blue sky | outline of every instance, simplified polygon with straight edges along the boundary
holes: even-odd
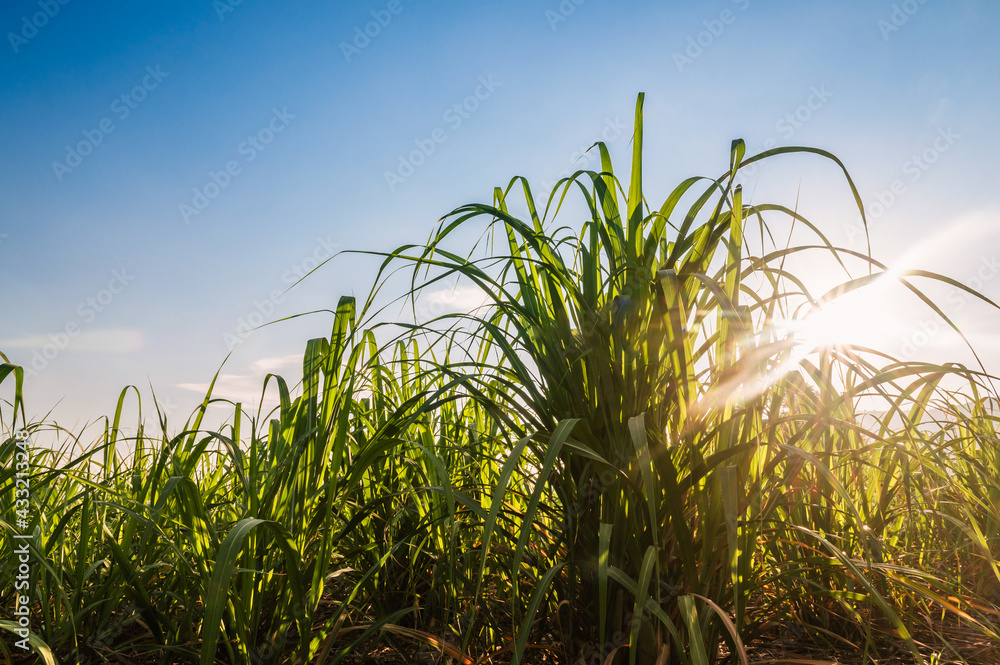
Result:
[[[752,153],[771,145],[811,145],[835,152],[850,170],[872,215],[873,250],[881,260],[915,260],[1000,298],[993,248],[1000,237],[1000,134],[996,123],[1000,99],[1000,5],[990,1],[662,2],[584,0],[457,3],[412,0],[340,2],[182,1],[158,5],[11,0],[0,7],[0,150],[0,352],[33,370],[26,383],[28,412],[38,417],[49,411],[69,428],[113,411],[118,394],[127,384],[158,395],[183,420],[238,338],[240,342],[223,370],[222,394],[250,402],[267,370],[295,377],[296,358],[308,338],[329,333],[330,315],[302,317],[241,336],[248,323],[334,307],[341,294],[367,295],[378,264],[374,258],[342,255],[282,297],[294,277],[340,249],[385,250],[426,239],[436,220],[460,204],[490,200],[492,188],[522,174],[540,189],[577,167],[596,165],[579,152],[604,136],[620,166],[627,163],[636,93],[646,92],[645,188],[651,202],[689,175],[717,175],[727,167],[730,140],[743,137]],[[802,206],[835,242],[861,250],[848,192],[830,165],[795,156],[752,181],[755,195]],[[953,349],[945,336],[918,336],[929,324],[919,315],[886,336],[892,352],[909,344],[944,359]],[[954,299],[951,310],[975,334],[984,358],[1000,358],[992,331],[998,315]]]

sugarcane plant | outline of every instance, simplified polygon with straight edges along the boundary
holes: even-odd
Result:
[[[530,458],[534,487],[511,551],[512,605],[519,606],[518,573],[534,532],[548,556],[547,574],[534,573],[535,584],[554,582],[553,603],[569,601],[570,613],[553,609],[571,653],[583,642],[606,654],[627,647],[629,662],[713,663],[724,649],[746,662],[744,643],[775,617],[830,626],[836,616],[864,627],[884,618],[917,658],[917,646],[893,602],[882,539],[871,526],[884,527],[900,503],[875,479],[859,487],[873,457],[893,460],[889,473],[903,481],[909,498],[920,491],[910,463],[886,429],[862,429],[855,409],[857,397],[871,392],[885,399],[889,418],[912,400],[921,411],[944,374],[960,377],[975,389],[987,384],[981,371],[894,362],[879,369],[848,345],[831,345],[803,355],[795,336],[777,324],[886,277],[889,272],[868,254],[835,247],[815,225],[786,205],[746,203],[738,180],[743,167],[782,155],[806,152],[838,165],[863,220],[862,199],[841,160],[824,150],[804,147],[776,148],[747,158],[743,141],[733,141],[729,167],[721,177],[685,179],[654,209],[643,196],[643,96],[637,97],[630,182],[617,178],[606,145],[597,142],[602,171],[579,171],[559,182],[540,215],[530,185],[523,177],[495,190],[492,203],[464,205],[445,217],[424,246],[405,246],[385,256],[383,276],[402,262],[412,265],[411,298],[457,278],[482,290],[486,305],[472,313],[456,312],[406,326],[412,333],[475,341],[467,359],[442,368],[471,386],[502,386],[491,406],[523,426],[524,445],[514,448],[501,482],[510,482],[520,454]],[[844,257],[863,261],[867,271],[821,296],[810,295],[806,282],[785,270],[785,261],[805,251],[822,251],[844,267]],[[745,239],[752,227],[773,238],[776,216],[813,233],[815,244],[751,249]],[[447,246],[452,237],[477,222],[486,226],[490,252],[460,252]],[[581,228],[555,228],[554,219],[575,191],[586,216]],[[516,625],[518,659],[545,590],[538,586]],[[916,271],[891,277],[943,314],[910,280],[915,275],[968,289],[947,277]],[[772,614],[748,611],[751,604],[770,598]],[[788,594],[799,600],[804,590],[809,602],[789,614]],[[493,495],[499,502],[514,486],[500,484]],[[881,494],[873,516],[867,494]],[[497,504],[484,529],[494,531]],[[921,582],[920,591],[929,599],[937,593]],[[873,632],[860,629],[869,645]]]

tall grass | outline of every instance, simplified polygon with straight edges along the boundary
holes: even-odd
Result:
[[[971,658],[957,625],[996,644],[1000,570],[997,564],[1000,485],[995,392],[984,369],[899,361],[881,352],[844,344],[803,350],[779,323],[879,280],[893,280],[944,315],[918,287],[924,282],[960,283],[925,271],[891,272],[866,254],[833,246],[816,225],[782,204],[748,204],[737,181],[741,167],[795,153],[831,161],[843,170],[845,192],[864,214],[856,187],[837,157],[813,148],[778,148],[748,158],[741,140],[732,145],[729,168],[718,178],[689,178],[654,207],[643,194],[642,95],[637,100],[630,181],[621,182],[602,143],[600,172],[581,171],[560,182],[541,207],[521,177],[494,191],[493,202],[463,206],[443,218],[426,244],[385,253],[375,286],[359,312],[353,299],[341,298],[330,337],[306,344],[299,394],[273,375],[262,386],[279,397],[276,412],[249,414],[237,403],[226,426],[212,430],[202,425],[213,392],[176,434],[163,419],[126,438],[121,420],[131,392],[124,390],[102,438],[76,457],[40,452],[33,459],[30,550],[36,563],[30,604],[38,651],[62,662],[335,662],[374,640],[405,655],[437,653],[458,662],[537,662],[543,654],[569,662],[684,663],[749,662],[752,645],[795,634],[882,661],[901,649],[907,660]],[[404,297],[416,307],[423,292],[457,280],[481,288],[487,303],[477,310],[389,324],[378,304],[401,266],[412,276]],[[7,361],[0,375],[15,390],[3,423],[0,526],[12,536],[14,430],[44,431],[51,423],[25,421],[21,370]],[[786,267],[811,254],[866,268],[833,291],[818,295]],[[0,606],[13,607],[13,540],[4,537]],[[809,245],[774,242],[794,226],[813,234]],[[563,210],[586,212],[582,226],[556,226]],[[469,230],[484,233],[485,249],[461,246]]]

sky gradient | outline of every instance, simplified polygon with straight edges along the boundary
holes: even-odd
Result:
[[[341,255],[290,291],[297,278],[342,249],[388,251],[404,243],[425,241],[437,219],[463,203],[491,200],[492,188],[519,174],[546,192],[562,175],[598,164],[584,150],[605,139],[620,169],[627,165],[636,94],[645,91],[644,188],[652,203],[689,175],[717,176],[727,167],[731,140],[743,137],[751,154],[775,145],[808,145],[828,149],[844,161],[866,202],[875,257],[938,270],[999,300],[1000,196],[998,109],[1000,105],[1000,4],[990,1],[670,2],[583,0],[458,3],[406,0],[337,3],[230,0],[144,4],[107,1],[100,9],[78,0],[10,1],[0,7],[0,149],[0,351],[31,370],[25,386],[29,416],[52,415],[71,430],[112,411],[124,386],[155,394],[183,421],[225,359],[218,394],[252,403],[268,371],[294,376],[307,338],[328,334],[333,317],[322,312],[250,332],[257,324],[308,311],[332,309],[342,294],[367,295],[379,262],[371,256]],[[838,245],[865,249],[845,181],[829,163],[797,156],[746,182],[754,196],[796,204]],[[884,335],[888,351],[947,359],[956,348],[925,314],[915,313]],[[966,326],[983,358],[997,370],[996,314],[943,289],[944,310]],[[883,294],[881,310],[904,306]]]

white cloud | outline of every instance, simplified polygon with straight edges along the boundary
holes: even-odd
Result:
[[[469,313],[491,301],[490,296],[477,286],[471,285],[458,285],[433,291],[428,291],[421,294],[417,301],[418,320],[428,320],[445,314],[456,313]]]
[[[6,340],[0,339],[0,348],[17,348],[40,349],[52,344],[60,350],[71,351],[105,353],[132,353],[144,348],[144,332],[135,328],[106,328],[86,331],[75,330],[72,334],[65,331],[42,335]]]
[[[303,360],[302,354],[292,354],[288,355],[261,358],[252,363],[252,367],[255,371],[265,373],[281,373],[280,370],[296,369],[300,370]]]
[[[218,376],[213,389],[213,397],[227,399],[247,405],[257,405],[260,399],[265,376],[270,373],[282,376],[292,389],[301,379],[301,354],[260,358],[251,363],[249,373],[223,373]],[[210,382],[202,383],[179,383],[176,387],[204,395],[208,391]],[[266,398],[269,403],[277,404],[277,395],[272,381],[268,387]]]

